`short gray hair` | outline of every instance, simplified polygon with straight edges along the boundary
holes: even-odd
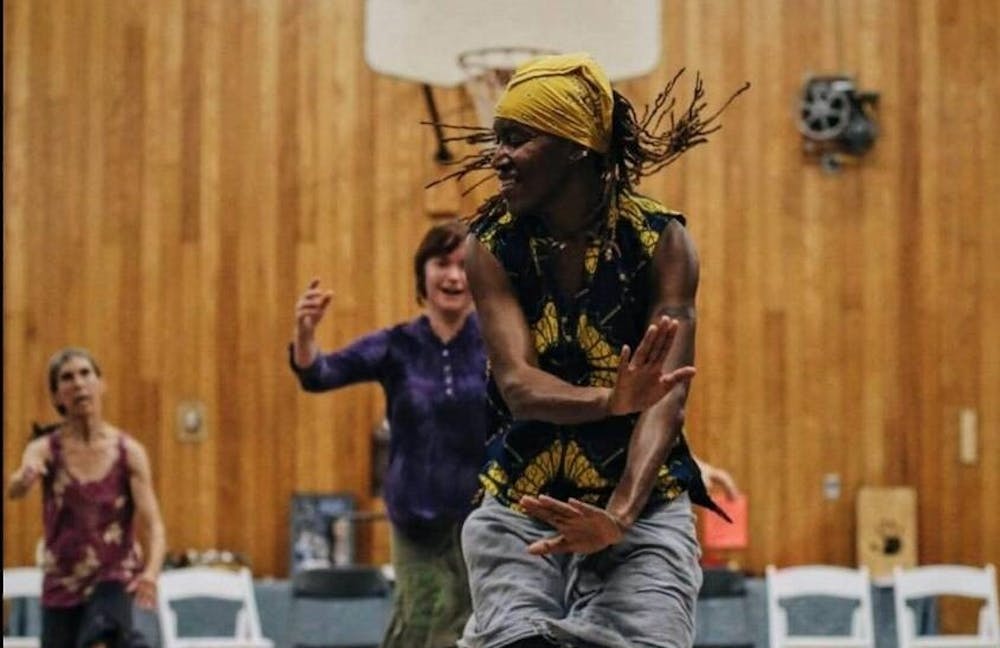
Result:
[[[85,359],[92,367],[97,376],[102,376],[101,369],[91,353],[86,349],[78,347],[65,347],[52,355],[48,363],[48,377],[50,393],[55,394],[58,388],[59,373],[63,365],[69,360],[76,357]],[[65,414],[64,408],[60,405],[56,405],[57,411],[61,414]]]

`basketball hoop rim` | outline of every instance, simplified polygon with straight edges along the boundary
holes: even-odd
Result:
[[[492,128],[494,106],[517,67],[527,60],[549,54],[557,54],[558,50],[531,46],[498,46],[465,50],[457,54],[457,62],[465,77],[462,85],[473,102],[480,125],[485,128]]]
[[[555,49],[526,46],[497,46],[471,49],[459,52],[457,56],[458,64],[469,77],[489,70],[503,70],[512,71],[523,61],[533,57],[560,53]],[[495,54],[499,57],[525,55],[512,65],[493,65],[488,59],[480,61],[471,60],[477,57],[488,57]]]

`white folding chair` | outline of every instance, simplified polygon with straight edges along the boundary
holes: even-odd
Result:
[[[898,648],[1000,648],[1000,618],[995,567],[989,564],[982,568],[960,565],[934,565],[903,569],[898,567],[894,569],[894,597],[898,643]],[[984,600],[978,618],[978,633],[974,635],[918,635],[916,617],[913,611],[907,604],[907,600],[937,596],[960,596]]]
[[[255,598],[251,573],[245,567],[237,571],[208,567],[190,567],[161,572],[158,583],[158,614],[163,648],[273,648],[273,642],[262,635],[259,615]],[[178,617],[170,603],[193,598],[211,598],[235,601],[242,605],[237,613],[234,635],[226,637],[178,637]]]
[[[871,583],[867,568],[854,569],[841,567],[817,565],[798,566],[779,569],[770,564],[766,569],[767,603],[770,643],[770,648],[874,648],[874,629],[871,598]],[[853,611],[850,634],[838,635],[813,635],[789,634],[788,612],[780,603],[786,599],[806,596],[827,596],[858,601],[858,605]]]
[[[41,569],[36,567],[3,568],[3,600],[16,599],[35,598],[40,599],[42,592],[43,573]],[[13,637],[3,636],[3,648],[38,648],[41,640],[37,637]]]

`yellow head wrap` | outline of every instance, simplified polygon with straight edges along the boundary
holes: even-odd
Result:
[[[613,95],[610,82],[602,68],[586,53],[547,56],[527,62],[517,68],[495,108],[495,116],[513,120],[539,130],[565,138],[601,153],[606,153],[609,147],[612,125]]]

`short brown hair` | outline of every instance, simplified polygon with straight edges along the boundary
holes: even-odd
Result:
[[[422,303],[427,296],[425,281],[425,264],[429,259],[450,254],[463,243],[468,233],[466,225],[459,221],[449,221],[430,228],[423,238],[414,255],[414,268],[418,301]]]

